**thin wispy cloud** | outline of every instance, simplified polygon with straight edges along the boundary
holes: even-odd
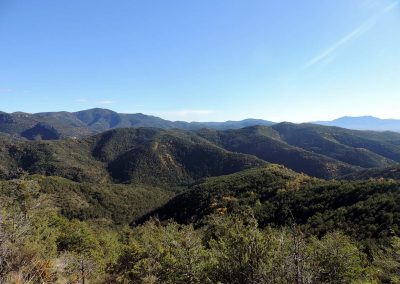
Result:
[[[117,102],[113,100],[106,100],[108,99],[103,100],[93,101],[86,98],[78,98],[73,101],[77,103],[87,104],[89,103],[97,105],[109,105],[114,104]]]
[[[212,110],[200,110],[192,109],[188,109],[186,110],[182,110],[170,112],[164,113],[166,114],[178,117],[182,117],[183,118],[192,116],[205,115],[209,115],[214,113],[214,111]]]
[[[101,105],[110,105],[115,103],[115,101],[109,100],[99,100],[101,101],[97,101],[96,104]]]
[[[9,94],[14,92],[14,90],[9,88],[0,88],[0,94]]]
[[[209,116],[216,113],[215,112],[214,110],[206,109],[182,109],[184,110],[169,111],[165,112],[160,112],[154,114],[156,115],[167,119],[174,120],[193,121],[197,121],[205,119]]]
[[[75,99],[75,102],[80,103],[84,103],[88,102],[88,99],[83,98],[82,98]]]
[[[24,90],[8,88],[0,88],[0,95],[28,95],[32,93],[32,91],[30,90]]]
[[[387,6],[377,15],[373,16],[342,38],[333,44],[328,48],[310,60],[305,64],[304,68],[308,68],[323,61],[327,59],[332,55],[339,49],[348,43],[363,35],[376,25],[379,20],[386,14],[396,8],[399,4],[399,2],[394,2]]]
[[[134,113],[136,113],[144,110],[142,109],[146,107],[145,106],[144,104],[138,104],[136,105],[132,105],[128,106],[130,107],[127,111],[126,109],[121,111],[121,113],[129,114]]]

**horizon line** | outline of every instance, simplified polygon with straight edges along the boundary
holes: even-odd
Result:
[[[287,122],[296,123],[316,123],[314,124],[329,122],[345,118],[373,118],[381,120],[400,120],[400,118],[384,118],[377,116],[369,114],[361,115],[345,115],[330,119],[321,119],[305,121],[300,121],[282,120],[276,121],[264,118],[259,118],[249,117],[241,119],[230,119],[218,121],[211,120],[207,121],[187,120],[174,120],[163,118],[162,115],[152,114],[147,114],[143,112],[119,112],[109,108],[94,107],[90,108],[73,111],[61,110],[53,111],[28,112],[19,110],[10,112],[0,110],[0,115],[1,113],[12,114],[19,114],[17,113],[32,115],[42,114],[49,113],[64,113],[62,112],[71,113],[75,113],[94,110],[104,110],[113,112],[118,114],[129,115],[139,114],[149,116],[161,118],[161,119],[173,122],[199,123],[215,123],[234,122],[238,122],[248,120],[260,120],[268,122],[277,123]]]

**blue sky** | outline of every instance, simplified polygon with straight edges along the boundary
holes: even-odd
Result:
[[[280,121],[284,120],[297,122],[337,118],[344,115],[373,115],[384,118],[400,118],[400,2],[392,0],[212,0],[56,0],[0,0],[0,109],[7,112],[18,111],[32,112],[65,110],[72,111],[96,107],[108,108],[121,112],[152,114],[174,120],[219,121],[252,117]]]

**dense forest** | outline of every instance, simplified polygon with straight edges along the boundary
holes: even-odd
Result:
[[[162,222],[157,219],[151,219],[141,225],[133,227],[118,226],[106,218],[85,221],[68,217],[51,205],[51,200],[29,181],[20,181],[15,187],[16,191],[4,185],[1,189],[14,192],[2,200],[1,223],[0,276],[3,283],[97,283],[101,282],[112,283],[374,283],[398,283],[399,279],[400,240],[394,232],[386,237],[385,246],[375,246],[374,249],[336,229],[317,236],[305,232],[301,226],[290,220],[284,226],[260,225],[251,210],[245,210],[240,213],[229,214],[222,211],[212,214],[205,218],[200,226],[179,224],[173,221]]]
[[[204,129],[191,131],[152,128],[118,129],[78,139],[70,138],[47,141],[29,141],[5,135],[1,137],[0,159],[0,283],[400,283],[400,182],[398,172],[400,141],[399,134],[347,130],[338,128],[284,123],[267,127],[259,126],[227,130]]]

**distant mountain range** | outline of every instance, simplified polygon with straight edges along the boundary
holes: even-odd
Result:
[[[388,131],[400,132],[400,120],[396,119],[382,119],[371,116],[367,116],[355,117],[346,116],[346,117],[339,118],[331,121],[318,121],[312,123],[328,126],[335,126],[349,129],[362,130]]]
[[[31,140],[55,140],[67,137],[81,137],[100,133],[111,129],[120,128],[126,128],[151,127],[165,129],[173,129],[194,130],[203,128],[220,129],[236,129],[256,125],[270,126],[274,122],[256,119],[248,119],[240,121],[214,122],[207,122],[203,123],[197,122],[169,121],[154,116],[146,115],[140,113],[134,114],[124,114],[105,109],[96,108],[77,112],[51,112],[31,114],[20,112],[10,113],[0,112],[0,132],[16,137],[22,137]]]
[[[277,124],[271,121],[258,119],[247,119],[239,121],[213,122],[195,122],[173,121],[166,120],[158,117],[139,113],[133,114],[127,114],[119,113],[106,109],[95,108],[76,112],[51,112],[37,113],[33,114],[21,112],[10,113],[0,112],[0,133],[14,137],[25,138],[29,140],[56,140],[69,137],[74,137],[79,138],[97,134],[109,130],[119,128],[129,128],[150,127],[164,129],[198,130],[204,128],[216,130],[220,130],[239,129],[254,126],[271,126]],[[400,120],[390,119],[381,119],[369,116],[362,117],[344,117],[331,121],[319,121],[311,123],[327,126],[333,126],[350,129],[359,130],[389,131],[400,132]]]

